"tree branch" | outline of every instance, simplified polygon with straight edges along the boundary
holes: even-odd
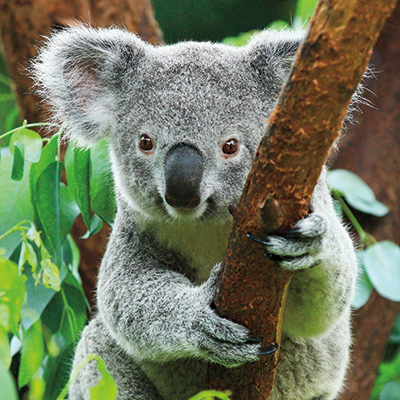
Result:
[[[219,289],[215,302],[219,314],[248,327],[253,333],[264,337],[266,346],[281,340],[286,294],[293,273],[281,269],[267,261],[260,246],[255,246],[246,237],[247,232],[262,236],[269,232],[285,230],[307,214],[311,196],[329,152],[340,131],[348,106],[365,70],[371,51],[385,20],[395,6],[396,0],[321,0],[315,12],[307,38],[300,49],[289,80],[282,90],[275,110],[270,117],[268,129],[261,142],[234,218],[234,224],[220,278]],[[269,398],[273,385],[279,356],[278,352],[255,363],[231,370],[215,365],[210,366],[208,377],[209,387],[233,390],[233,399],[264,400]]]

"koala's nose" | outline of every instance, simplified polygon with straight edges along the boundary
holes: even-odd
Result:
[[[168,152],[165,163],[165,178],[166,186],[165,201],[171,206],[177,208],[183,208],[192,209],[197,207],[200,203],[200,185],[202,180],[204,164],[204,159],[200,152],[194,147],[185,144],[181,144],[174,147]]]

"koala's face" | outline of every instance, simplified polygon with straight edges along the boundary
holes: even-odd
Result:
[[[98,30],[73,28],[56,35],[42,53],[35,67],[37,76],[47,97],[53,105],[58,118],[67,120],[71,135],[87,146],[100,137],[108,136],[117,191],[132,208],[150,218],[201,219],[229,217],[228,206],[239,200],[255,152],[283,82],[289,71],[289,62],[299,44],[300,35],[266,32],[260,34],[245,47],[235,48],[217,44],[187,42],[171,46],[155,47],[141,42],[136,36],[120,30]]]

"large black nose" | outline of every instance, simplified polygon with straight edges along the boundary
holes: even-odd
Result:
[[[171,206],[177,208],[183,208],[192,209],[196,207],[200,204],[200,186],[203,174],[204,162],[203,158],[199,151],[194,147],[186,144],[179,144],[171,149],[167,155],[165,163],[165,176],[166,186],[165,201]]]

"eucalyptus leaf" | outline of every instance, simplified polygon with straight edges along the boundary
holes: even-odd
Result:
[[[15,181],[21,181],[23,177],[24,171],[24,148],[23,144],[17,141],[15,143],[14,141],[14,146],[13,163],[11,175],[11,179]]]
[[[361,250],[357,255],[359,262],[359,269],[360,271],[358,275],[354,297],[352,301],[352,306],[357,309],[363,307],[367,302],[372,292],[373,286],[369,279],[364,267],[363,262],[363,253]]]
[[[0,363],[0,377],[1,399],[8,400],[18,400],[17,392],[14,383],[14,381],[9,371]]]
[[[63,166],[61,162],[57,161],[48,165],[38,177],[36,183],[36,191],[37,209],[41,224],[51,244],[56,255],[57,264],[59,264],[61,260],[61,247],[62,243],[61,232],[61,209],[60,205],[61,191],[61,187],[60,182]]]
[[[97,386],[90,389],[90,400],[102,400],[106,399],[111,400],[116,399],[118,390],[114,380],[108,372],[106,366],[104,362],[101,358],[96,358],[97,363],[97,367],[101,374],[101,378]]]
[[[39,161],[41,157],[42,145],[42,140],[39,134],[32,130],[25,127],[21,127],[21,128],[12,134],[10,141],[10,150],[12,154],[14,151],[14,146],[17,141],[22,144],[25,150],[25,160],[35,163]]]
[[[4,156],[0,165],[0,236],[20,222],[24,220],[34,220],[34,213],[30,200],[29,178],[25,173],[22,180],[18,182],[10,179],[11,172],[12,158],[11,154]],[[14,232],[0,241],[0,248],[6,248],[6,257],[10,256],[21,242],[21,236],[19,232]],[[25,167],[28,171],[30,164],[26,163]]]
[[[83,150],[79,148],[75,148],[73,152],[74,154],[74,161],[73,165],[74,171],[75,197],[79,206],[82,216],[84,222],[88,229],[90,229],[91,216],[90,213],[90,185],[91,165],[90,150]]]
[[[18,376],[18,385],[20,388],[26,385],[31,379],[33,375],[37,372],[41,365],[45,356],[44,343],[42,335],[42,329],[40,320],[38,320],[26,331],[24,333],[22,343],[21,358]]]
[[[349,171],[341,169],[329,171],[327,178],[327,182],[330,188],[338,192],[345,197],[347,202],[354,208],[362,212],[378,216],[382,216],[387,214],[389,210],[387,206],[377,200],[373,191],[359,176]]]
[[[71,193],[65,185],[61,183],[60,203],[61,207],[61,223],[60,232],[61,242],[64,242],[65,239],[80,212],[78,205],[74,199]]]
[[[7,369],[10,367],[11,363],[11,352],[10,345],[8,337],[8,334],[2,324],[0,324],[0,364],[6,368]]]
[[[380,400],[399,400],[400,398],[400,383],[394,382],[388,382],[383,388],[380,394],[379,399]]]
[[[92,172],[90,182],[90,190],[92,210],[102,219],[111,226],[115,217],[116,208],[114,188],[114,183],[109,156],[107,142],[103,140],[98,142],[92,147],[91,154],[91,158]]]
[[[18,268],[16,264],[9,260],[1,256],[0,257],[0,305],[3,309],[2,315],[5,315],[4,311],[8,309],[7,321],[0,321],[6,330],[10,330],[14,334],[18,335],[18,326],[21,316],[21,311],[25,296],[25,284],[26,278],[23,274],[21,277],[18,273]]]
[[[389,208],[385,205],[379,201],[375,199],[372,201],[368,201],[356,195],[352,194],[348,194],[346,197],[346,200],[350,206],[362,212],[379,217],[381,217],[385,215],[389,212]]]
[[[381,296],[393,301],[400,301],[400,248],[395,243],[388,241],[383,241],[373,245],[363,252],[362,259],[368,276],[374,287]]]
[[[37,208],[38,200],[36,197],[36,186],[38,178],[41,174],[50,164],[54,162],[57,153],[58,143],[58,136],[55,134],[43,149],[42,152],[41,157],[38,163],[32,164],[30,171],[29,177],[29,181],[31,197],[31,202],[34,210],[35,216],[35,224],[38,230],[43,230],[39,220]]]
[[[87,239],[92,236],[96,234],[102,229],[103,223],[99,216],[96,214],[95,213],[90,224],[90,228],[82,237],[82,239]]]

